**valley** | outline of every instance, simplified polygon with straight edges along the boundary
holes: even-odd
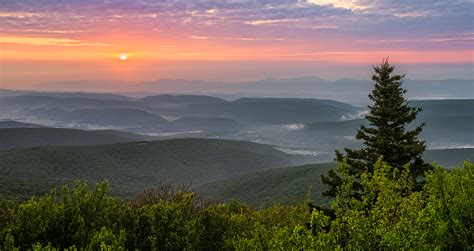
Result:
[[[208,197],[223,201],[235,198],[243,202],[260,207],[303,200],[309,197],[326,205],[329,201],[320,194],[325,189],[318,177],[334,167],[334,149],[361,148],[361,143],[353,137],[361,125],[370,126],[364,118],[365,108],[341,102],[323,99],[273,98],[242,98],[230,100],[200,95],[158,95],[139,98],[114,94],[35,92],[24,93],[11,91],[0,97],[1,110],[0,117],[0,179],[2,196],[24,198],[45,193],[53,188],[79,180],[91,184],[105,180],[111,182],[115,196],[130,198],[144,189],[162,184],[186,185]],[[409,101],[413,105],[423,109],[418,119],[409,128],[422,123],[427,123],[420,137],[426,141],[429,150],[425,153],[425,161],[434,162],[449,168],[461,165],[463,160],[473,160],[474,138],[471,126],[474,122],[474,101],[470,99],[451,100],[435,100]]]

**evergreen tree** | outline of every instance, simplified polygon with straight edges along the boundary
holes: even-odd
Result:
[[[373,166],[381,155],[383,159],[390,167],[399,169],[402,172],[404,165],[410,165],[411,175],[417,181],[416,188],[421,188],[421,178],[425,171],[430,169],[432,166],[424,162],[421,157],[426,148],[425,143],[417,138],[418,134],[422,131],[423,124],[417,127],[413,130],[407,130],[406,126],[416,119],[417,114],[422,109],[409,106],[404,96],[406,90],[401,87],[403,81],[404,75],[393,75],[394,67],[385,59],[382,64],[374,68],[375,72],[371,79],[375,82],[375,88],[369,96],[374,105],[368,106],[370,111],[366,117],[370,125],[369,127],[361,126],[356,135],[356,138],[362,141],[365,147],[359,150],[355,150],[346,148],[344,154],[336,150],[336,160],[339,162],[346,161],[349,169],[349,174],[355,176],[354,193],[354,197],[358,197],[358,189],[360,185],[357,180],[363,171],[373,172]],[[338,187],[342,182],[341,178],[336,172],[331,170],[327,177],[322,175],[322,181],[330,187],[323,195],[328,196],[335,196]]]

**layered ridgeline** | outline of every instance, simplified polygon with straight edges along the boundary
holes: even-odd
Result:
[[[30,123],[20,122],[12,120],[0,120],[0,129],[9,128],[43,128],[46,127],[41,125]]]
[[[344,117],[356,116],[361,110],[360,108],[350,105],[335,101],[318,99],[295,99],[273,98],[242,98],[237,100],[216,105],[212,104],[201,104],[190,106],[190,112],[204,116],[209,116],[228,117],[244,124],[257,125],[265,125],[303,123],[326,121],[337,121]]]
[[[50,144],[55,146],[13,149],[0,151],[0,196],[26,198],[30,196],[43,194],[58,185],[78,180],[92,183],[106,179],[110,181],[117,195],[129,197],[147,188],[164,183],[191,185],[207,196],[220,200],[235,198],[247,203],[259,206],[277,203],[287,203],[312,198],[325,204],[327,200],[319,195],[324,188],[320,181],[320,175],[326,173],[329,168],[333,168],[335,164],[321,164],[293,167],[288,167],[304,163],[314,163],[312,156],[292,155],[276,150],[271,146],[242,141],[217,140],[213,139],[180,139],[156,141],[146,141],[101,145],[93,145],[101,140],[108,141],[113,140],[136,141],[136,135],[113,131],[85,131],[66,129],[42,128],[24,128],[9,132],[2,128],[3,136],[18,134],[17,141],[10,136],[10,148],[15,143],[17,147],[35,144]],[[424,158],[430,162],[435,161],[444,166],[460,165],[463,160],[474,160],[474,149],[444,149],[427,151]],[[28,135],[29,142],[18,140]],[[90,146],[63,146],[68,144]]]
[[[80,92],[64,92],[32,91],[12,90],[4,89],[0,89],[0,96],[6,97],[11,96],[41,96],[45,97],[66,98],[86,98],[99,99],[122,100],[133,100],[134,98],[122,95],[107,93]]]
[[[411,101],[410,103],[414,106],[422,108],[417,119],[411,124],[415,125],[426,123],[420,136],[422,139],[427,141],[428,148],[439,148],[470,147],[474,147],[474,136],[471,125],[474,124],[474,100],[470,99],[466,100],[439,100]],[[290,130],[266,130],[265,132],[270,137],[279,137],[289,142],[318,142],[320,149],[326,149],[330,151],[335,148],[351,147],[355,147],[359,146],[360,142],[355,141],[354,136],[358,128],[362,125],[368,126],[368,122],[364,119],[348,120],[310,123],[302,124]],[[314,144],[310,147],[316,148]]]
[[[0,122],[0,127],[3,125],[8,128],[0,128],[0,146],[0,150],[26,147],[47,146],[58,145],[75,146],[86,145],[109,144],[123,142],[128,142],[154,139],[151,137],[118,131],[108,130],[88,131],[72,129],[58,128],[46,128],[42,127],[34,128],[32,123],[31,127],[24,123],[9,123],[7,125]],[[13,126],[18,126],[15,128],[10,128]]]
[[[327,121],[336,121],[342,118],[357,116],[361,109],[354,106],[335,101],[318,99],[286,99],[264,98],[244,98],[233,101],[228,101],[208,96],[186,95],[164,95],[152,96],[141,99],[125,100],[76,97],[64,97],[28,95],[20,96],[4,96],[0,98],[1,113],[2,117],[19,118],[27,117],[39,120],[53,120],[65,123],[83,123],[92,124],[97,118],[97,123],[101,125],[120,125],[119,121],[113,119],[118,113],[123,119],[136,120],[138,125],[140,120],[149,121],[145,119],[154,116],[157,124],[162,124],[158,116],[164,116],[180,118],[185,117],[214,118],[225,118],[234,120],[239,123],[253,125],[304,123]],[[106,117],[111,117],[107,122]],[[104,116],[104,120],[98,119]]]
[[[191,81],[175,79],[165,79],[142,83],[122,83],[115,81],[88,81],[60,82],[44,84],[38,87],[47,89],[64,90],[81,90],[96,91],[100,88],[107,90],[116,89],[118,85],[123,88],[132,86],[145,91],[160,93],[176,93],[191,92],[200,93],[204,90],[210,90],[214,93],[244,93],[248,95],[292,97],[305,97],[328,98],[344,101],[361,102],[368,102],[367,95],[373,87],[373,83],[369,80],[362,80],[345,78],[332,81],[310,76],[293,78],[268,78],[255,81],[236,83],[214,82],[210,82],[195,80]],[[474,98],[472,90],[473,86],[473,81],[469,79],[422,80],[412,80],[408,79],[403,82],[408,90],[408,98]],[[31,92],[27,92],[0,90],[0,95],[8,95],[31,94]]]
[[[336,163],[323,163],[291,167],[263,170],[236,176],[213,182],[208,183],[198,187],[197,191],[202,194],[220,201],[227,201],[234,199],[252,205],[259,207],[264,207],[276,204],[285,204],[297,202],[305,200],[314,201],[318,204],[328,204],[330,200],[328,197],[322,196],[322,192],[328,189],[321,181],[321,175],[326,175],[328,171],[336,166]],[[472,162],[474,159],[474,148],[469,148],[465,149],[451,149],[429,150],[425,152],[424,158],[427,162],[434,163],[451,168],[456,167],[461,167],[465,160]]]
[[[0,97],[0,115],[4,118],[27,118],[42,121],[48,120],[53,125],[57,125],[93,129],[110,128],[143,133],[155,133],[175,131],[224,131],[255,130],[262,137],[279,138],[277,134],[294,141],[314,141],[318,138],[353,136],[358,125],[358,121],[345,122],[360,117],[364,109],[336,101],[317,99],[255,98],[245,98],[229,101],[209,96],[187,95],[160,95],[137,99],[111,95],[100,99],[106,94],[83,94],[73,93],[47,96],[34,95],[10,96]],[[434,147],[442,147],[443,143],[460,141],[459,144],[469,145],[473,138],[465,135],[468,126],[474,122],[474,115],[472,111],[474,100],[440,100],[412,101],[413,105],[423,108],[416,123],[427,122],[423,136],[426,140],[435,142]],[[300,139],[294,129],[289,132],[273,130],[267,126],[283,126],[301,123],[306,129]],[[354,124],[354,131],[350,128],[350,124]],[[49,93],[39,93],[45,95]]]
[[[208,139],[176,139],[159,141],[122,143],[105,145],[75,146],[56,146],[12,149],[0,151],[0,195],[24,198],[45,193],[57,185],[76,180],[94,183],[105,179],[109,180],[115,193],[121,196],[131,196],[144,189],[163,183],[196,185],[252,171],[272,168],[289,166],[313,161],[304,157],[286,154],[269,146],[250,142]]]

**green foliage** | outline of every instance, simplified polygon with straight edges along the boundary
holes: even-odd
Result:
[[[60,191],[54,191],[40,198],[34,198],[20,204],[4,203],[1,208],[8,219],[0,231],[0,246],[2,250],[127,250],[287,250],[396,249],[432,250],[473,249],[474,193],[474,166],[466,161],[464,168],[449,170],[438,167],[426,174],[426,181],[422,190],[416,192],[412,188],[415,184],[408,164],[401,170],[391,167],[380,158],[373,167],[373,172],[366,171],[359,176],[360,198],[356,199],[352,194],[355,179],[348,170],[348,165],[342,161],[337,168],[342,183],[332,204],[335,215],[331,216],[315,209],[310,214],[306,204],[280,205],[256,210],[234,201],[223,204],[214,204],[198,198],[195,194],[182,187],[163,186],[148,190],[133,200],[124,201],[107,195],[108,183],[103,183],[90,190],[86,185],[77,183],[74,187],[65,187]]]
[[[11,234],[11,230],[7,229],[5,229],[2,234],[1,237],[2,237],[1,240],[3,243],[4,244],[0,247],[3,247],[3,250],[7,250],[16,251],[20,249],[16,247],[15,246],[15,241],[13,235]]]
[[[37,243],[46,240],[50,241],[52,245],[64,248],[76,244],[82,246],[86,246],[95,228],[99,225],[107,225],[107,220],[111,220],[111,217],[107,217],[110,212],[105,210],[107,208],[112,208],[116,202],[115,198],[105,197],[105,193],[108,189],[108,182],[97,186],[93,191],[89,191],[86,185],[77,183],[73,189],[65,187],[60,192],[54,191],[44,197],[37,199],[33,199],[19,206],[17,211],[10,231],[18,243]],[[28,246],[20,246],[24,249]]]
[[[336,213],[336,218],[331,224],[331,228],[339,244],[351,248],[374,249],[384,248],[391,249],[472,249],[472,223],[474,216],[472,209],[474,205],[473,194],[474,181],[472,164],[466,162],[463,170],[457,169],[450,171],[437,167],[433,171],[426,175],[426,183],[422,191],[411,191],[414,182],[407,164],[402,172],[392,168],[380,159],[375,165],[373,175],[367,171],[361,175],[360,200],[352,197],[354,178],[347,171],[347,164],[342,163],[338,170],[342,174],[343,184],[339,189],[337,198],[333,203],[333,207]]]
[[[106,251],[111,250],[115,250],[119,251],[121,250],[125,250],[126,231],[125,230],[121,230],[118,236],[117,236],[111,231],[104,227],[92,237],[89,244],[88,245],[87,249],[90,250],[102,250]]]
[[[430,241],[458,249],[462,249],[468,247],[473,248],[474,244],[472,240],[474,240],[474,200],[473,196],[474,192],[474,164],[465,161],[464,170],[456,169],[450,171],[437,167],[431,175],[427,176],[427,182],[426,191],[429,195],[427,202],[428,204],[424,212],[429,219],[433,231],[430,237]]]

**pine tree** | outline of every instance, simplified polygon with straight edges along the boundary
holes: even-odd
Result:
[[[349,173],[357,179],[363,171],[373,172],[373,166],[381,155],[383,159],[390,167],[399,169],[402,172],[404,165],[410,165],[411,175],[417,181],[416,188],[421,188],[422,179],[420,179],[431,166],[422,160],[422,155],[426,147],[424,141],[419,140],[417,136],[422,131],[423,123],[413,130],[407,130],[406,126],[415,120],[420,108],[410,107],[404,96],[406,90],[401,87],[403,81],[404,75],[393,75],[394,66],[390,65],[387,58],[381,63],[383,64],[373,68],[375,72],[371,79],[375,82],[375,88],[369,96],[370,100],[374,103],[369,107],[369,113],[365,116],[371,126],[361,126],[356,135],[356,138],[362,141],[365,147],[359,150],[345,148],[345,154],[336,150],[336,160],[339,162],[346,161],[349,169]],[[337,191],[337,187],[341,185],[342,181],[340,177],[335,171],[331,170],[327,177],[322,175],[322,181],[330,187],[323,195],[328,196],[335,196]],[[354,197],[358,197],[358,191],[359,185],[356,181],[354,185]]]

